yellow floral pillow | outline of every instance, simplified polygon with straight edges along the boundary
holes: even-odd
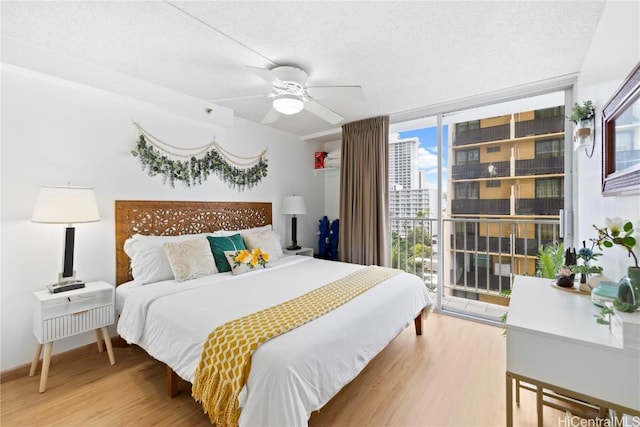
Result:
[[[236,251],[224,251],[224,254],[228,261],[231,268],[232,274],[236,275],[244,273],[259,266],[265,268],[269,261],[269,254],[263,251],[259,248],[255,248],[250,250],[245,249]]]

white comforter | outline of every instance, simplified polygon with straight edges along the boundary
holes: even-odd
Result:
[[[293,426],[306,425],[311,412],[322,407],[400,332],[410,324],[421,309],[431,303],[425,284],[416,276],[402,273],[384,282],[324,316],[263,344],[253,353],[250,377],[240,396],[241,414],[239,422],[241,426]],[[234,276],[229,273],[217,274],[181,283],[169,281],[134,287],[120,286],[116,294],[120,315],[117,331],[127,342],[139,345],[155,358],[169,365],[180,377],[191,382],[208,334],[221,324],[290,299],[337,279],[363,266],[315,259],[310,257],[290,256],[277,261],[272,267]]]

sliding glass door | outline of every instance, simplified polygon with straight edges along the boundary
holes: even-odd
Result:
[[[390,125],[390,169],[389,194],[392,265],[421,277],[437,299],[437,310],[497,322],[507,309],[512,274],[536,274],[539,249],[568,237],[560,235],[562,212],[571,211],[570,169],[572,154],[565,109],[571,102],[571,91],[560,90],[550,93],[437,114],[429,117],[400,121]]]

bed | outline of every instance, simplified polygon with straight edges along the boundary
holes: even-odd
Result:
[[[227,230],[251,232],[271,227],[271,203],[151,201],[116,201],[116,305],[119,316],[118,333],[128,343],[138,345],[153,357],[167,365],[167,392],[174,397],[177,392],[178,377],[192,383],[208,334],[219,325],[301,295],[363,268],[359,265],[316,259],[311,257],[283,255],[269,264],[269,268],[256,268],[245,274],[218,273],[179,282],[173,279],[156,281],[142,285],[132,278],[132,266],[123,246],[135,235],[169,236],[223,234]],[[423,314],[431,301],[425,285],[418,277],[401,272],[324,315],[262,344],[253,354],[248,379],[239,396],[241,409],[239,425],[306,425],[310,414],[323,406],[345,385],[358,375],[368,362],[410,324],[415,324],[416,334],[421,335]]]

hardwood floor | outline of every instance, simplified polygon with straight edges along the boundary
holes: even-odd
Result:
[[[505,426],[505,341],[499,328],[432,313],[425,320],[422,337],[417,337],[412,326],[405,330],[348,385],[323,408],[310,416],[309,425],[313,427],[331,426]],[[4,427],[21,426],[210,426],[208,417],[191,397],[188,383],[181,384],[180,393],[174,400],[165,395],[165,367],[136,347],[114,348],[117,365],[110,366],[105,353],[98,353],[94,345],[52,359],[46,393],[38,394],[39,375],[28,377],[28,366],[24,371],[24,376],[4,382],[1,386],[0,424]],[[514,408],[515,426],[536,426],[534,393],[522,391],[521,406]],[[544,425],[557,426],[562,413],[546,407]]]

